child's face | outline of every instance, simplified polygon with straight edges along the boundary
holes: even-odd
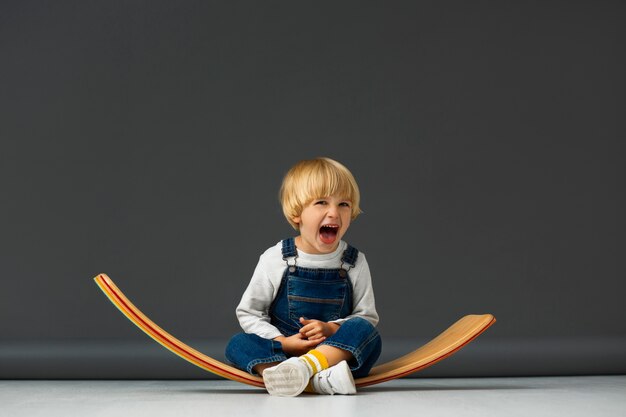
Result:
[[[350,224],[352,212],[351,205],[351,201],[339,197],[335,195],[314,200],[305,206],[300,216],[293,218],[294,222],[299,224],[300,234],[296,239],[296,244],[299,249],[310,254],[319,254],[330,253],[337,249],[341,239],[347,231]]]

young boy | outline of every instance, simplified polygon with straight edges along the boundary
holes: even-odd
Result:
[[[353,220],[360,214],[358,185],[350,171],[341,164],[327,157],[298,162],[286,175],[279,194],[285,217],[299,233],[297,237],[283,240],[262,254],[249,284],[236,311],[239,322],[245,332],[233,336],[226,349],[226,356],[236,366],[253,374],[262,375],[267,390],[271,395],[296,396],[305,390],[325,394],[352,394],[356,392],[353,377],[366,376],[380,355],[382,342],[375,327],[378,322],[369,268],[364,254],[341,240]]]

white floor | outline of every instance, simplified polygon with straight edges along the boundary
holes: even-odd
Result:
[[[274,416],[360,416],[455,416],[555,416],[559,417],[586,416],[626,416],[626,376],[594,376],[589,377],[491,378],[443,379],[410,379],[398,380],[360,390],[356,396],[326,396],[304,395],[294,398],[271,397],[263,390],[228,381],[20,381],[0,380],[0,417],[37,416],[131,416],[135,417],[248,415],[253,417]]]

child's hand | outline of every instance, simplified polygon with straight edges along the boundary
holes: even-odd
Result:
[[[307,338],[299,333],[297,333],[289,337],[281,336],[273,339],[281,343],[283,351],[291,356],[300,356],[305,354],[312,349],[314,349],[318,344],[322,342],[325,338],[314,340],[307,340]]]
[[[333,335],[339,327],[339,325],[335,323],[329,323],[317,320],[310,320],[300,317],[300,323],[304,326],[300,329],[299,333],[310,341],[317,341],[317,343],[320,343],[326,338]]]

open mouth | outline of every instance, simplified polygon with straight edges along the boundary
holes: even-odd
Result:
[[[330,244],[334,243],[337,238],[337,234],[339,229],[339,225],[325,225],[320,228],[320,237],[322,241],[326,244]]]

